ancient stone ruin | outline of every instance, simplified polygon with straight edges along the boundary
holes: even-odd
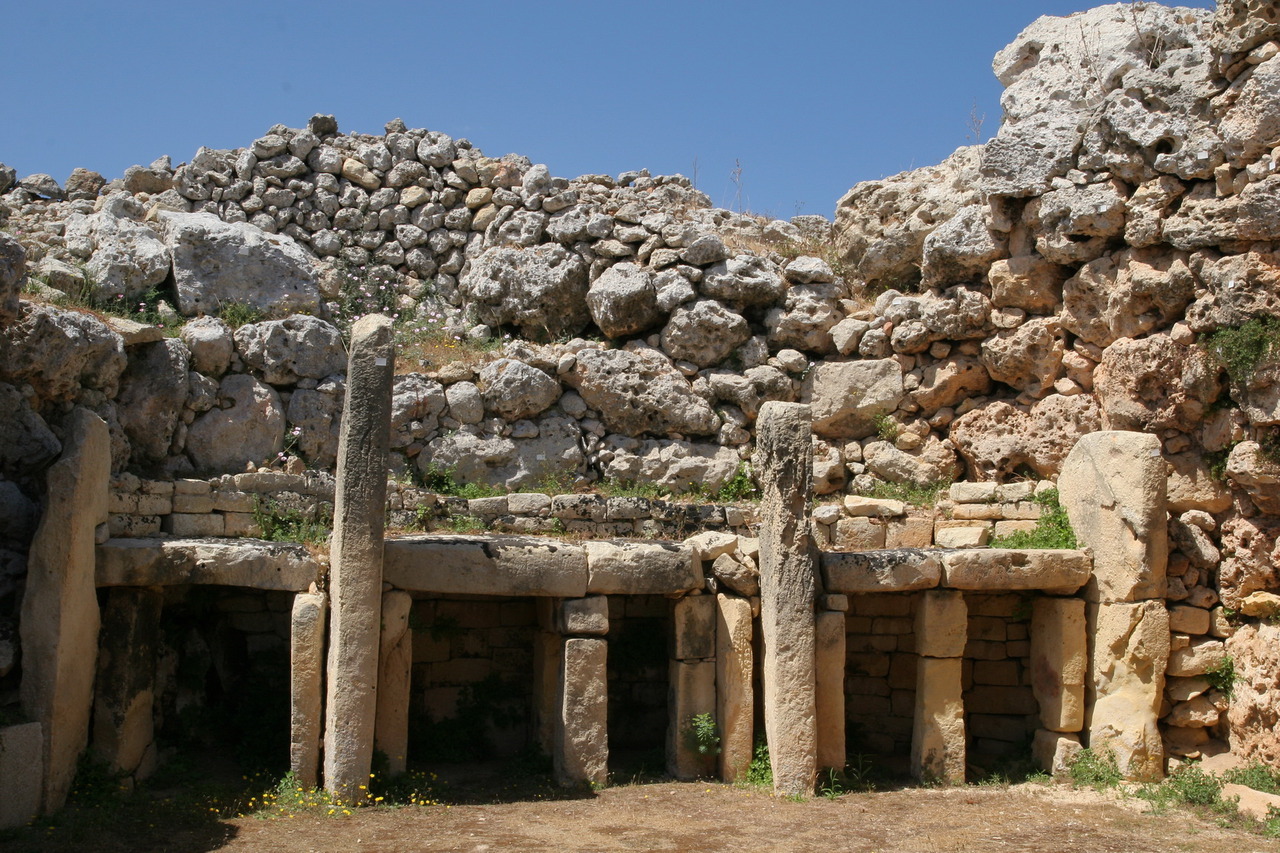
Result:
[[[247,147],[134,166],[114,181],[80,168],[64,183],[0,166],[0,696],[0,827],[60,809],[86,752],[131,784],[185,748],[237,742],[341,798],[354,799],[378,757],[392,773],[422,762],[548,754],[563,785],[598,784],[653,753],[671,777],[741,779],[763,741],[779,793],[811,794],[819,771],[867,754],[928,781],[962,782],[973,770],[1024,752],[1061,774],[1082,747],[1111,754],[1126,777],[1157,780],[1175,763],[1223,752],[1279,763],[1280,484],[1280,22],[1257,0],[1222,0],[1216,12],[1127,3],[1035,22],[994,59],[1006,113],[997,137],[934,166],[853,187],[834,214],[779,221],[718,209],[685,178],[636,172],[563,179],[519,156],[487,157],[469,141],[391,121],[382,135],[342,134],[332,116],[270,131]]]

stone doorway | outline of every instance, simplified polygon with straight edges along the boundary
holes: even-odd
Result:
[[[672,603],[662,595],[609,596],[608,669],[608,693],[609,771],[615,780],[623,781],[639,776],[664,775],[666,766],[670,648]]]

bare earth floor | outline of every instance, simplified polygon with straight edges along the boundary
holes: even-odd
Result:
[[[1215,851],[1235,853],[1280,849],[1280,842],[1217,826],[1183,812],[1149,815],[1145,803],[1059,786],[1023,785],[1006,788],[908,789],[793,802],[758,791],[719,784],[663,783],[609,788],[585,799],[390,810],[364,810],[342,819],[308,815],[281,820],[242,818],[229,822],[230,839],[215,849],[253,851],[618,851],[846,851],[894,853],[934,853],[942,851],[1033,851],[1037,853]]]

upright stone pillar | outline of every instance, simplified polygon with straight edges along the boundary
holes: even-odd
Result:
[[[846,739],[844,682],[846,655],[845,613],[838,611],[822,611],[816,615],[816,699],[818,748],[817,763],[820,768],[843,770],[846,763]]]
[[[719,767],[721,779],[727,783],[745,779],[752,757],[754,742],[754,675],[753,626],[750,600],[721,594],[717,596],[716,667],[715,675],[717,716],[721,737]]]
[[[296,595],[291,613],[290,684],[291,719],[290,730],[290,768],[302,786],[309,789],[318,785],[322,730],[322,712],[326,599],[321,593],[308,592]]]
[[[559,683],[563,654],[563,639],[559,633],[554,612],[559,608],[558,599],[539,597],[535,601],[539,629],[535,637],[533,660],[534,678],[534,722],[538,744],[543,753],[551,757],[555,751],[555,740],[561,700]]]
[[[400,590],[389,590],[382,597],[382,625],[375,739],[375,746],[387,756],[389,771],[395,775],[406,771],[408,740],[408,717],[411,680],[413,632],[409,626],[409,617],[413,600],[407,592]]]
[[[110,467],[110,438],[106,422],[87,409],[77,408],[72,414],[62,457],[48,469],[46,506],[29,551],[27,580],[20,618],[23,676],[19,691],[24,711],[31,720],[41,722],[43,733],[44,786],[41,801],[44,813],[56,811],[66,802],[79,757],[88,743],[100,619],[95,580],[95,538],[97,526],[106,522]]]
[[[394,354],[392,321],[382,315],[367,315],[352,326],[345,402],[339,443],[334,528],[331,551],[330,590],[331,602],[324,757],[326,789],[339,800],[354,801],[369,778],[374,740],[381,609],[384,522]]]
[[[163,594],[159,588],[116,587],[110,590],[106,609],[102,620],[93,723],[93,750],[116,772],[136,782],[147,778],[154,769],[156,760],[153,713],[157,645]]]
[[[717,604],[713,595],[690,594],[674,602],[672,612],[671,659],[669,665],[668,692],[667,769],[669,774],[678,780],[689,780],[713,775],[716,763],[713,752],[700,752],[693,734],[693,719],[706,713],[714,718],[716,711],[716,666],[713,660],[716,648]]]
[[[1147,781],[1163,777],[1164,753],[1158,722],[1169,650],[1168,616],[1165,604],[1167,549],[1166,475],[1159,437],[1137,432],[1103,431],[1082,436],[1065,460],[1059,480],[1060,498],[1081,545],[1092,550],[1095,571],[1086,589],[1089,674],[1086,684],[1084,725],[1090,749],[1112,752],[1125,778]]]
[[[962,669],[964,649],[967,641],[967,607],[961,591],[934,589],[922,593],[915,621],[918,661],[911,767],[913,777],[921,781],[961,784],[965,781],[966,741],[963,700]]]
[[[570,637],[564,640],[559,683],[560,702],[553,753],[553,768],[559,784],[568,787],[586,783],[602,785],[607,782],[608,769],[607,698],[607,656],[608,608],[606,596],[589,596],[584,598],[565,600],[561,603],[557,621],[562,632]]]
[[[757,422],[757,460],[762,495],[760,541],[761,628],[764,648],[763,675],[765,722],[776,793],[805,796],[813,793],[817,767],[817,747],[814,601],[816,590],[816,561],[809,528],[808,512],[812,491],[812,450],[809,406],[771,401],[762,405]]]

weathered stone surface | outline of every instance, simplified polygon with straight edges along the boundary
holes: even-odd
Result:
[[[1107,429],[1144,431],[1174,428],[1189,431],[1203,418],[1209,406],[1219,395],[1218,367],[1207,354],[1198,349],[1188,349],[1175,343],[1166,334],[1156,334],[1136,340],[1123,338],[1108,346],[1094,374],[1095,389]]]
[[[1187,677],[1204,675],[1225,662],[1227,652],[1223,641],[1206,638],[1193,641],[1189,645],[1169,651],[1166,673],[1170,676]]]
[[[675,602],[672,612],[672,629],[671,658],[678,660],[694,660],[713,657],[715,653],[716,610],[714,597],[706,595],[687,595]]]
[[[461,594],[580,597],[587,593],[587,557],[585,549],[555,540],[513,536],[473,536],[442,534],[404,537],[388,540],[385,545],[384,576],[387,582],[405,590]]]
[[[1085,724],[1091,749],[1111,749],[1125,778],[1140,780],[1154,780],[1162,777],[1164,765],[1163,745],[1157,721],[1162,700],[1166,664],[1170,656],[1167,612],[1161,599],[1134,603],[1089,603],[1087,607],[1087,628],[1090,646],[1090,673],[1086,688]]]
[[[591,283],[586,295],[586,302],[593,321],[606,337],[613,338],[637,334],[657,324],[661,318],[655,286],[649,271],[633,263],[623,262],[610,267]]]
[[[1124,601],[1163,597],[1165,590],[1165,570],[1168,554],[1166,520],[1165,471],[1158,438],[1148,434],[1110,431],[1088,434],[1077,443],[1063,467],[1058,483],[1060,498],[1079,541],[1093,552],[1093,574],[1087,595],[1093,600]]]
[[[17,239],[6,232],[0,235],[0,328],[6,326],[17,317],[19,310],[19,297],[22,287],[22,282],[25,275],[26,255],[25,249]]]
[[[21,705],[28,718],[42,725],[44,770],[41,808],[46,814],[61,808],[70,790],[79,757],[88,741],[100,617],[94,580],[94,549],[97,526],[106,522],[110,466],[109,434],[105,422],[84,408],[77,408],[72,414],[62,457],[47,470],[45,509],[30,548],[25,594],[21,604],[20,633],[24,672],[20,688]]]
[[[487,363],[480,369],[478,383],[487,411],[507,421],[513,421],[538,415],[554,404],[561,394],[560,383],[539,368],[514,359],[502,358]]]
[[[31,408],[24,395],[8,383],[0,383],[0,432],[6,436],[6,440],[0,443],[0,472],[8,476],[17,476],[41,469],[57,456],[63,447],[42,417]]]
[[[154,770],[157,757],[154,741],[153,704],[155,700],[156,658],[163,593],[157,588],[116,588],[111,591],[102,618],[93,719],[92,750],[111,770],[135,781],[145,779]]]
[[[802,795],[812,794],[816,774],[815,637],[814,600],[817,568],[807,514],[812,488],[811,432],[809,406],[770,402],[763,405],[757,425],[758,474],[762,493],[760,555],[761,581],[761,624],[764,646],[763,676],[766,725],[775,792]]]
[[[1003,401],[991,401],[955,419],[950,428],[950,439],[965,462],[970,476],[980,480],[1002,480],[1012,477],[1022,465],[1029,467],[1042,477],[1051,477],[1057,474],[1069,452],[1081,436],[1101,428],[1100,410],[1092,395],[1065,396],[1053,394],[1035,403],[1028,412]]]
[[[835,353],[836,345],[830,330],[843,319],[839,301],[845,293],[844,287],[829,283],[807,285],[801,284],[788,288],[782,307],[769,310],[765,318],[769,343],[776,348],[793,348],[799,351],[825,355]]]
[[[1271,765],[1280,760],[1280,710],[1275,701],[1276,692],[1280,687],[1280,625],[1260,622],[1243,625],[1226,643],[1226,651],[1231,657],[1238,680],[1234,687],[1231,703],[1227,714],[1232,750],[1242,761],[1258,760]]]
[[[1033,601],[1030,632],[1031,654],[1031,685],[1037,701],[1042,727],[1053,732],[1080,732],[1084,725],[1084,693],[1088,662],[1086,635],[1085,602],[1081,599],[1043,597]]]
[[[1225,54],[1242,53],[1280,36],[1280,21],[1276,20],[1271,7],[1265,0],[1229,0],[1219,4],[1213,17],[1209,40],[1209,44],[1215,52]]]
[[[391,590],[382,594],[381,635],[379,641],[377,694],[374,747],[387,755],[388,773],[397,774],[405,772],[408,744],[410,696],[410,680],[412,664],[412,631],[409,626],[412,597],[402,590]]]
[[[190,352],[192,369],[208,376],[220,377],[227,369],[235,349],[234,336],[229,326],[219,318],[206,316],[195,318],[184,324],[180,332],[180,338],[187,346]]]
[[[984,203],[975,203],[962,208],[932,231],[923,241],[922,285],[927,286],[939,286],[972,280],[984,274],[991,263],[1005,256],[1007,248],[1007,235],[991,230],[988,206]]]
[[[709,660],[690,661],[672,660],[669,665],[668,688],[667,768],[668,774],[678,780],[685,781],[712,776],[717,762],[713,754],[699,752],[692,730],[692,719],[701,714],[716,715],[716,662]]]
[[[295,389],[290,396],[286,416],[290,428],[289,433],[293,438],[292,453],[300,455],[313,467],[320,470],[332,469],[335,464],[340,436],[340,426],[345,383],[326,381],[316,389]],[[393,442],[402,438],[402,434],[394,433]],[[411,439],[404,439],[402,444],[408,444]]]
[[[603,785],[607,780],[608,746],[607,721],[607,641],[601,638],[570,638],[563,642],[563,658],[559,683],[561,699],[553,756],[555,775],[562,786],[575,786],[587,783]]]
[[[507,489],[517,489],[533,485],[551,475],[581,471],[585,461],[581,447],[581,427],[571,418],[549,416],[537,421],[537,438],[507,438],[496,436],[478,436],[474,430],[451,433],[431,440],[417,458],[419,469],[428,472],[434,467],[448,469],[458,483],[481,483]]]
[[[160,228],[172,258],[179,311],[188,316],[203,313],[216,315],[224,303],[241,303],[268,313],[318,313],[320,308],[316,261],[289,236],[269,233],[245,223],[224,222],[210,213],[181,213],[162,211],[159,215]]]
[[[925,591],[920,597],[915,617],[916,654],[931,658],[958,658],[963,656],[968,636],[967,618],[968,613],[963,594],[959,590],[934,590]]]
[[[245,363],[271,385],[293,385],[303,378],[320,379],[345,372],[346,356],[341,333],[336,327],[316,317],[299,314],[282,319],[243,325],[234,332],[235,344]]]
[[[136,463],[161,463],[169,454],[175,431],[182,418],[184,405],[188,398],[188,373],[189,351],[181,340],[171,338],[131,349],[130,364],[121,377],[117,407],[120,424],[129,440]]]
[[[584,542],[587,571],[586,591],[595,594],[670,594],[690,591],[703,587],[703,574],[694,557],[693,549],[687,544],[631,542],[627,541],[597,541]]]
[[[18,386],[31,384],[40,400],[61,403],[76,400],[85,388],[100,391],[108,398],[114,397],[118,389],[118,381],[127,363],[121,336],[92,314],[58,308],[51,305],[22,302],[15,322],[0,332],[0,379]]]
[[[814,433],[824,437],[838,439],[858,439],[874,434],[876,427],[876,418],[890,413],[896,409],[904,394],[901,366],[893,358],[864,361],[838,362],[821,362],[808,372],[802,391],[801,402],[808,404],[812,413]]]
[[[934,543],[937,547],[949,549],[960,548],[974,548],[985,546],[991,538],[991,528],[985,525],[979,526],[958,526],[941,528],[936,530],[934,536]]]
[[[846,658],[845,613],[836,611],[823,611],[816,614],[815,637],[815,659],[816,685],[815,700],[817,727],[817,764],[819,768],[842,769],[847,760],[846,737],[845,695],[844,690]]]
[[[930,435],[917,447],[909,451],[902,450],[892,443],[885,441],[873,441],[863,447],[863,462],[868,472],[888,482],[912,484],[925,487],[955,479],[962,471],[962,467],[950,443]]]
[[[963,658],[922,658],[917,663],[916,693],[911,754],[911,771],[914,778],[923,781],[959,784],[965,780],[966,743],[961,673]]]
[[[1277,544],[1280,540],[1280,521],[1264,516],[1249,518],[1230,518],[1221,525],[1221,546],[1223,558],[1218,568],[1218,589],[1225,606],[1239,610],[1251,593],[1280,588],[1280,574],[1277,570]]]
[[[1006,384],[1019,391],[1037,398],[1052,391],[1054,382],[1060,372],[1065,347],[1057,319],[1040,318],[1029,321],[1012,330],[1002,331],[982,343],[982,362],[992,379]]]
[[[1047,589],[1066,591],[1073,591],[1089,581],[1092,562],[1086,552],[1070,550],[1016,550],[992,548],[948,551],[942,552],[943,576],[942,585],[957,589],[981,590],[994,589]]]
[[[1083,748],[1077,734],[1066,734],[1045,729],[1038,729],[1033,736],[1032,749],[1033,760],[1043,770],[1057,779],[1069,779],[1071,768],[1079,752]]]
[[[1280,465],[1268,456],[1257,442],[1246,439],[1233,446],[1227,460],[1226,472],[1231,481],[1246,491],[1253,502],[1261,511],[1271,514],[1280,514]]]
[[[934,588],[941,581],[942,565],[938,551],[911,548],[901,548],[888,550],[840,553],[823,551],[819,556],[825,589],[829,592],[849,594],[869,592],[895,592]]]
[[[702,368],[710,367],[722,361],[752,336],[745,317],[713,299],[700,299],[676,306],[661,333],[661,347],[672,359],[692,362]]]
[[[1221,480],[1213,476],[1202,454],[1194,452],[1166,455],[1167,471],[1167,503],[1170,513],[1180,513],[1190,510],[1201,510],[1213,513],[1221,512],[1229,507],[1231,502],[1230,491]]]
[[[37,817],[40,811],[44,769],[42,724],[37,722],[0,727],[0,830],[26,826]]]
[[[1062,301],[1063,283],[1067,277],[1065,268],[1034,255],[1026,255],[993,262],[988,272],[988,280],[992,289],[991,304],[997,308],[1018,308],[1033,314],[1053,314]]]
[[[980,359],[968,356],[954,356],[948,358],[929,362],[922,368],[919,386],[911,392],[911,397],[920,407],[923,415],[931,415],[943,407],[954,406],[971,397],[983,396],[991,391],[991,376]]]
[[[65,223],[64,236],[67,246],[78,255],[86,258],[84,270],[92,284],[91,296],[99,300],[118,299],[132,303],[165,281],[170,272],[170,252],[156,232],[149,226],[117,214],[125,211],[104,209],[92,214],[70,214]]]
[[[1063,289],[1064,309],[1061,319],[1064,328],[1091,343],[1105,348],[1120,338],[1135,338],[1167,325],[1178,318],[1193,298],[1196,284],[1183,253],[1132,249],[1092,261],[1066,282]]]
[[[614,455],[603,467],[606,478],[622,482],[650,482],[678,493],[688,492],[695,487],[712,491],[720,489],[737,471],[741,459],[735,449],[708,442],[657,440],[637,441],[617,436],[608,436],[603,446]]]
[[[290,769],[305,789],[318,786],[323,732],[323,710],[324,638],[327,600],[321,593],[301,593],[294,598],[290,626]]]
[[[729,589],[741,595],[748,596],[754,596],[759,594],[759,573],[753,561],[749,560],[745,562],[739,560],[728,554],[722,554],[715,559],[712,564],[712,574],[715,579]]]
[[[320,576],[320,567],[303,546],[241,539],[187,541],[172,539],[133,538],[129,539],[110,539],[97,546],[96,585],[101,586],[164,586],[190,584],[236,586],[259,589],[302,591]]]
[[[689,435],[712,435],[719,429],[719,419],[706,401],[694,394],[688,382],[660,351],[646,348],[633,351],[586,349],[579,352],[573,369],[561,378],[576,390],[591,408],[601,413],[601,419],[611,431],[630,436],[677,433]]]
[[[561,633],[567,635],[606,635],[609,629],[608,606],[607,597],[600,595],[593,595],[582,598],[566,599],[561,602],[558,618],[558,626]]]
[[[577,333],[590,319],[585,299],[588,289],[586,265],[580,256],[558,245],[542,245],[532,248],[492,247],[473,260],[469,271],[461,277],[459,284],[480,321],[491,326],[517,326],[525,337],[537,339]]]
[[[752,643],[753,625],[750,601],[720,594],[717,598],[716,662],[716,704],[721,737],[720,774],[722,781],[731,782],[744,778],[753,755],[754,693],[754,655]]]
[[[738,306],[758,307],[769,306],[781,300],[786,288],[786,283],[777,267],[770,261],[753,254],[741,254],[707,268],[699,287],[701,292],[712,299]]]
[[[279,395],[269,386],[246,374],[232,374],[225,377],[219,387],[219,399],[227,408],[216,408],[196,418],[188,430],[186,448],[197,470],[221,473],[243,472],[248,464],[256,466],[272,459],[283,449],[285,418]]]
[[[1035,245],[1039,254],[1054,263],[1069,264],[1091,261],[1101,256],[1108,244],[1108,240],[1123,234],[1126,189],[1118,180],[1051,190],[1031,200],[1024,209],[1023,220],[1036,236]]]

